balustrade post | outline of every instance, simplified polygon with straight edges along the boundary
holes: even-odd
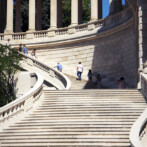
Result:
[[[11,40],[12,39],[13,27],[13,0],[7,0],[7,15],[6,24],[6,28],[4,32],[5,36],[4,37],[5,40],[10,39]]]

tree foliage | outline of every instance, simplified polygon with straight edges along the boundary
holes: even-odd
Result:
[[[63,23],[63,27],[66,27],[70,25],[71,23],[71,0],[62,0],[62,11]]]
[[[90,19],[90,12],[91,14],[90,9],[91,11],[90,4],[90,0],[83,0],[82,3],[82,7],[83,11],[82,9],[83,15],[83,23],[87,23]]]
[[[28,17],[29,9],[28,11],[29,7],[29,1],[27,0],[22,0],[21,3],[22,1],[21,7],[21,11],[22,11],[21,15],[22,21],[22,26],[21,24],[22,28],[21,26],[22,32],[26,32],[28,29]]]
[[[14,76],[16,72],[19,68],[19,62],[22,58],[22,56],[18,54],[18,52],[10,47],[9,46],[5,46],[0,44],[0,107],[16,99],[16,93],[14,84]]]
[[[42,0],[42,30],[46,30],[49,29],[50,25],[50,0]]]

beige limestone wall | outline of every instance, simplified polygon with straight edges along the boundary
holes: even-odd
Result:
[[[132,24],[124,29],[117,32],[109,35],[106,32],[104,36],[99,37],[98,35],[84,40],[68,42],[67,44],[64,43],[59,45],[57,44],[43,48],[37,50],[37,52],[38,60],[42,61],[47,64],[53,67],[59,62],[63,65],[63,72],[69,74],[73,76],[76,76],[76,67],[79,61],[81,61],[84,67],[84,71],[83,76],[84,79],[87,79],[87,74],[89,69],[93,69],[93,72],[100,73],[105,78],[111,78],[115,81],[121,77],[119,76],[124,76],[126,80],[127,84],[128,87],[133,88],[137,86],[137,81],[138,77],[137,73],[138,65],[138,58],[137,60],[138,55],[135,43],[134,25]]]

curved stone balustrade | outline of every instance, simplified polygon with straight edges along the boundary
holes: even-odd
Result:
[[[23,118],[25,115],[27,113],[34,108],[34,106],[40,103],[42,96],[42,92],[44,79],[42,77],[39,73],[36,73],[37,77],[37,81],[33,88],[29,90],[29,91],[19,98],[8,104],[0,108],[0,130],[4,129],[5,128],[11,124],[12,124],[16,121]]]
[[[131,146],[134,147],[145,147],[146,145],[143,140],[147,140],[147,108],[142,114],[136,121],[132,127],[130,133],[130,138]],[[147,99],[147,75],[145,74],[141,74],[141,85],[142,89],[141,90],[146,99]]]
[[[71,87],[71,83],[69,79],[65,75],[58,71],[40,62],[39,61],[32,58],[28,56],[21,53],[19,53],[23,55],[25,63],[24,61],[21,66],[23,66],[21,67],[28,70],[26,66],[26,64],[28,65],[31,70],[33,70],[32,67],[36,68],[34,69],[40,71],[42,75],[44,75],[45,80],[58,89],[70,89]]]
[[[15,44],[23,43],[23,41],[26,40],[30,39],[32,40],[36,38],[44,38],[53,37],[58,36],[56,37],[60,36],[63,38],[64,38],[63,35],[68,35],[66,39],[70,38],[71,34],[79,33],[92,30],[97,28],[99,33],[100,32],[109,29],[118,25],[124,22],[133,16],[132,12],[130,8],[128,8],[124,9],[124,10],[113,15],[108,16],[107,18],[96,21],[88,22],[89,23],[73,26],[71,26],[63,28],[55,29],[51,29],[43,31],[38,31],[22,33],[7,33],[6,35],[12,36],[12,42],[11,40],[12,45]],[[6,34],[0,34],[0,39],[4,44],[4,35]],[[43,40],[39,40],[39,42],[43,42]],[[27,44],[27,42],[24,42],[25,43]]]

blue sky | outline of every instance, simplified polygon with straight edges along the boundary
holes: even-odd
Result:
[[[104,19],[107,15],[108,17],[109,9],[109,0],[103,0],[103,17]],[[122,4],[126,3],[125,2],[125,0],[122,0]]]

